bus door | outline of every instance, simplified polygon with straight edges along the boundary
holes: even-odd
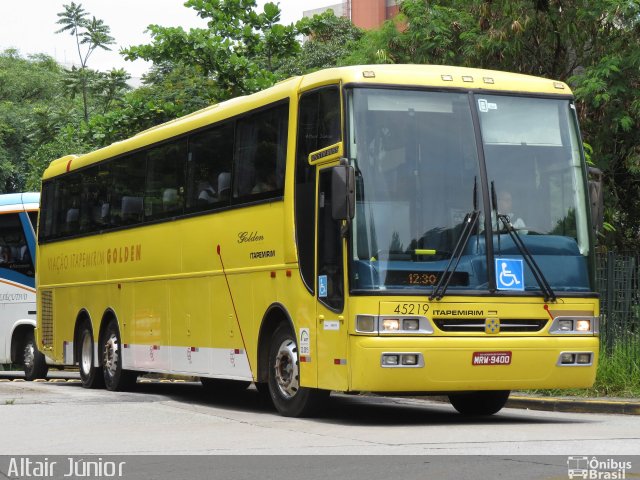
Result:
[[[318,371],[318,386],[325,389],[340,390],[348,390],[347,342],[348,338],[344,294],[345,290],[343,252],[344,241],[340,233],[341,223],[333,219],[331,207],[331,184],[332,170],[330,166],[318,170],[316,281],[316,300]]]

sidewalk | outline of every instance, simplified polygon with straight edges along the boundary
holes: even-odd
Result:
[[[603,397],[599,398],[577,397],[549,397],[535,396],[520,392],[513,392],[505,406],[509,408],[517,408],[548,411],[584,413],[600,413],[613,414],[640,415],[640,399],[636,398],[613,398]]]

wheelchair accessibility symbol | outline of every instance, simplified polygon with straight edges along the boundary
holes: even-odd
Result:
[[[328,293],[327,288],[327,275],[320,275],[318,278],[318,296],[321,298],[326,298]]]
[[[496,281],[498,290],[524,290],[524,282],[523,261],[519,259],[495,259]]]

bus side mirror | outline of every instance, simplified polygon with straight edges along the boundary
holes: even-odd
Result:
[[[600,169],[593,167],[588,167],[588,184],[591,214],[594,229],[596,233],[601,231],[604,220],[604,215],[603,192],[602,188],[603,180],[603,175]]]
[[[341,221],[349,221],[354,217],[355,211],[355,173],[354,168],[348,165],[340,165],[332,168],[331,191],[332,216],[334,220]]]

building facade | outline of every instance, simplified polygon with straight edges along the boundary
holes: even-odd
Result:
[[[399,9],[398,0],[347,0],[342,2],[330,5],[320,8],[303,12],[304,16],[311,17],[316,14],[320,14],[327,10],[331,9],[336,16],[342,16],[350,18],[354,25],[364,29],[373,29],[378,28],[387,20],[396,15]]]

